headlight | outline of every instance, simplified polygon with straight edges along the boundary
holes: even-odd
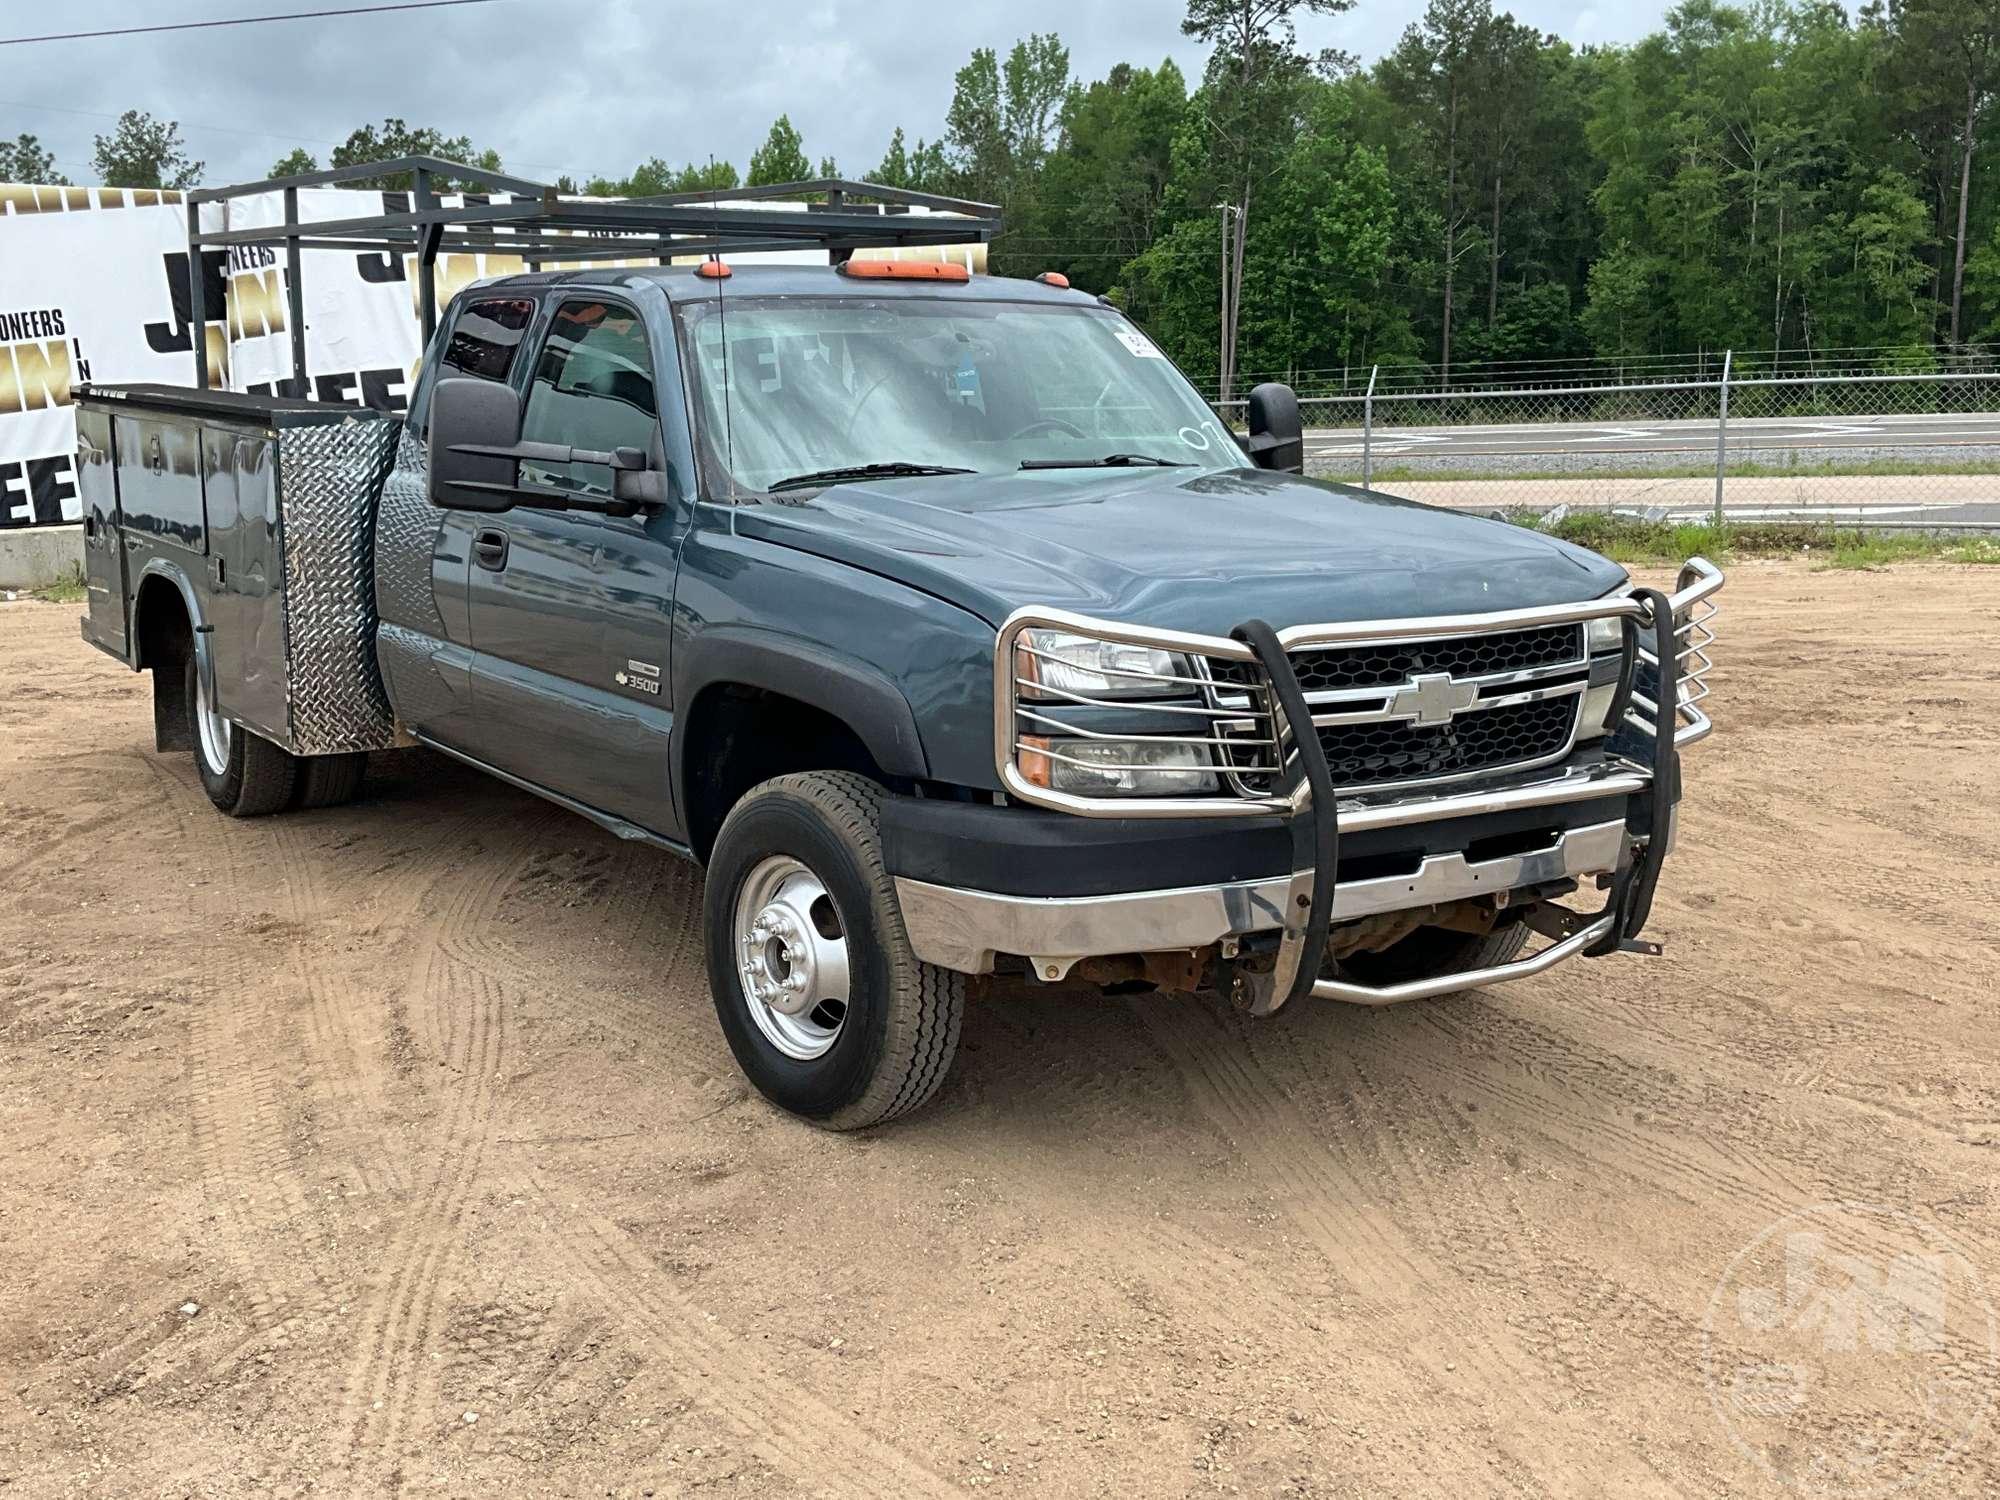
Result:
[[[1577,737],[1579,741],[1601,738],[1610,732],[1604,721],[1618,692],[1615,680],[1589,688],[1583,696]],[[1593,659],[1622,652],[1624,641],[1624,619],[1620,616],[1593,618],[1586,623],[1587,655]]]
[[[1191,674],[1183,655],[1147,646],[1125,644],[1066,632],[1037,629],[1021,632],[1014,652],[1021,697],[1059,700],[1071,694],[1102,698],[1137,698],[1181,695],[1191,690],[1184,680]]]
[[[1624,636],[1623,616],[1593,618],[1587,624],[1587,652],[1591,655],[1616,651],[1622,648]]]
[[[1022,774],[1033,784],[1057,791],[1086,796],[1160,796],[1215,791],[1217,784],[1207,747],[1163,739],[1107,740],[1026,736],[1018,759]]]

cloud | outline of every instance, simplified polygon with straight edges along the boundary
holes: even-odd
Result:
[[[1069,47],[1076,76],[1098,78],[1120,60],[1150,66],[1169,55],[1198,77],[1203,56],[1178,30],[1182,7],[1170,0],[1016,0],[1010,6],[884,5],[853,0],[736,0],[721,6],[651,0],[503,0],[491,5],[9,48],[13,69],[0,89],[0,136],[36,132],[76,178],[87,175],[93,136],[129,107],[180,120],[192,155],[206,161],[208,183],[254,179],[299,143],[322,158],[355,127],[394,115],[498,149],[509,169],[530,177],[621,175],[650,155],[677,161],[724,157],[743,167],[779,112],[789,113],[812,159],[832,154],[849,174],[873,168],[898,124],[912,140],[939,135],[956,72],[981,45],[1003,51],[1028,33],[1056,31]],[[1393,45],[1412,12],[1408,5],[1365,0],[1345,17],[1304,20],[1300,40],[1309,47],[1338,46],[1370,59]],[[1512,7],[1524,21],[1568,34],[1599,23],[1596,10],[1534,0]],[[86,19],[91,28],[158,23],[157,0],[98,0]],[[1656,27],[1664,0],[1644,0],[1618,13],[1618,40]],[[238,10],[213,0],[189,1],[177,13]]]

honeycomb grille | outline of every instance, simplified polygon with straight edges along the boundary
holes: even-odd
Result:
[[[1427,779],[1510,766],[1557,755],[1568,745],[1579,699],[1566,696],[1462,714],[1443,726],[1424,726],[1408,723],[1372,723],[1323,726],[1317,731],[1336,787],[1356,787],[1377,783]]]
[[[1303,692],[1401,686],[1416,674],[1447,673],[1460,679],[1561,666],[1580,662],[1583,656],[1582,626],[1558,625],[1496,634],[1351,647],[1307,649],[1293,652],[1290,658]],[[1260,674],[1252,663],[1214,661],[1214,674],[1220,682],[1251,686]]]

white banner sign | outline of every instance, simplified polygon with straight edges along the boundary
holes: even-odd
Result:
[[[185,206],[176,192],[0,184],[0,528],[73,523],[82,518],[74,471],[73,391],[83,383],[194,385]],[[309,398],[390,411],[404,411],[423,349],[413,255],[310,248],[302,252]],[[283,246],[251,245],[204,251],[205,339],[211,385],[270,393],[293,375]],[[409,210],[407,193],[322,188],[300,190],[300,218],[309,223]],[[435,271],[439,313],[465,284],[525,269],[518,255],[496,252],[440,255]],[[282,225],[283,194],[275,192],[201,205],[203,232]],[[861,253],[954,261],[984,270],[984,245]],[[826,263],[823,249],[735,256],[732,260]],[[725,204],[799,210],[803,204]]]

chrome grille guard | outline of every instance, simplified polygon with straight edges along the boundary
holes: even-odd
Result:
[[[1268,1014],[1305,995],[1374,1004],[1540,972],[1573,953],[1659,952],[1657,945],[1639,941],[1671,839],[1667,836],[1680,794],[1679,747],[1705,737],[1713,726],[1698,705],[1707,696],[1714,594],[1725,581],[1715,565],[1696,557],[1683,566],[1673,595],[1642,587],[1612,598],[1505,613],[1273,630],[1261,621],[1246,621],[1226,639],[1133,628],[1055,611],[1018,611],[1001,629],[996,656],[996,751],[1003,783],[1019,799],[1085,815],[1144,817],[1282,815],[1291,831],[1293,867],[1274,964],[1267,973],[1227,957],[1221,986],[1255,1014]],[[1626,816],[1635,856],[1616,874],[1605,908],[1590,916],[1557,910],[1562,925],[1543,951],[1497,968],[1412,985],[1371,988],[1320,975],[1330,928],[1343,810],[1290,655],[1301,648],[1493,633],[1604,618],[1623,622],[1624,652],[1618,687],[1607,716],[1643,773],[1631,778]],[[1263,675],[1247,710],[1260,739],[1276,748],[1276,779],[1268,795],[1239,788],[1233,797],[1092,798],[1037,785],[1021,770],[1021,754],[1051,756],[1052,746],[1028,743],[1021,720],[1077,734],[1081,725],[1019,705],[1020,689],[1050,694],[1019,653],[1043,654],[1019,638],[1037,625],[1184,655],[1255,664]],[[1206,715],[1205,735],[1162,730],[1164,738],[1202,747],[1220,765],[1218,716],[1246,717],[1241,706],[1222,707],[1210,684],[1201,706],[1173,705],[1180,714]],[[1056,701],[1132,712],[1133,702],[1063,690]],[[1110,669],[1143,680],[1199,687],[1206,676]],[[1087,738],[1129,741],[1144,737],[1121,727],[1117,733],[1084,729]]]
[[[1062,610],[1026,608],[1012,614],[999,630],[995,654],[994,711],[996,769],[1010,799],[1083,816],[1123,818],[1241,817],[1261,813],[1287,814],[1298,808],[1302,781],[1281,789],[1299,746],[1282,713],[1273,713],[1270,669],[1242,639],[1128,625]],[[1514,611],[1292,627],[1274,632],[1284,655],[1317,647],[1389,645],[1514,631],[1609,618],[1628,621],[1624,692],[1613,716],[1643,741],[1654,737],[1658,708],[1658,644],[1638,627],[1649,622],[1640,589],[1600,599]],[[1098,741],[1171,743],[1188,747],[1213,766],[1227,793],[1165,796],[1089,796],[1039,784],[1023,771],[1022,759],[1079,763],[1053,747],[1026,742],[1051,735]],[[1034,659],[1050,655],[1020,638],[1035,629],[1073,633],[1104,641],[1178,654],[1190,664],[1187,673],[1107,669],[1110,675],[1181,691],[1182,702],[1152,703],[1044,685],[1031,680]],[[1710,599],[1725,583],[1720,569],[1698,556],[1684,565],[1668,604],[1674,620],[1672,654],[1679,683],[1673,716],[1675,744],[1684,746],[1709,735],[1713,726],[1699,705],[1707,696],[1716,607]],[[1231,755],[1267,747],[1281,752],[1267,768],[1275,785],[1263,792],[1245,783]],[[1247,663],[1260,674],[1257,683],[1218,685],[1207,662]],[[1128,723],[1140,718],[1155,727],[1109,731],[1087,721],[1094,711],[1114,711]],[[1099,770],[1130,769],[1097,761]],[[1024,687],[1042,696],[1023,699]]]

